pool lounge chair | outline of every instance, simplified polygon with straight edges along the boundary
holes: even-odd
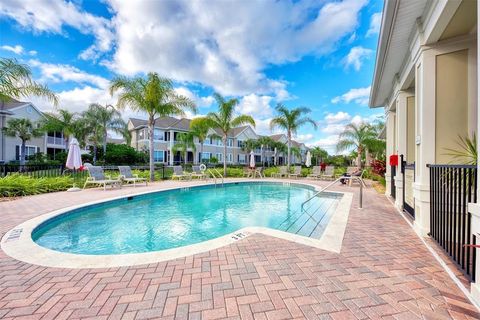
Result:
[[[113,187],[117,186],[121,188],[122,182],[120,179],[113,179],[109,176],[105,175],[102,167],[98,166],[88,166],[85,168],[87,168],[89,175],[86,180],[83,189],[85,189],[88,184],[99,185],[103,186],[104,190],[106,190],[106,186],[109,185]]]
[[[207,175],[201,170],[200,166],[192,166],[192,173],[190,175],[191,178],[206,179],[207,177]]]
[[[183,171],[182,167],[180,166],[173,166],[173,174],[171,178],[172,180],[176,179],[181,180],[186,180],[191,179],[191,175]]]
[[[358,182],[360,185],[360,183],[365,187],[367,187],[365,181],[364,182],[363,177],[365,170],[362,170],[361,174],[359,176],[357,175],[352,175],[348,177],[345,178],[348,179],[348,183],[350,187],[351,187],[354,182]]]
[[[282,166],[280,167],[279,168],[279,172],[273,172],[271,175],[271,177],[280,178],[289,176],[288,175],[287,168],[286,166]]]
[[[301,166],[295,166],[294,168],[294,172],[289,174],[290,179],[292,177],[293,177],[298,179],[301,175]]]
[[[253,170],[249,167],[244,167],[243,169],[243,173],[242,177],[250,178],[252,176],[253,172]]]
[[[133,174],[131,170],[130,166],[118,166],[118,167],[120,174],[119,178],[124,182],[127,184],[133,183],[133,185],[135,188],[137,183],[145,183],[146,187],[148,184],[148,182],[146,178],[140,178],[137,174]]]
[[[309,178],[317,178],[317,179],[321,177],[322,173],[321,171],[321,167],[319,166],[314,166],[312,170],[312,173],[307,176]]]
[[[324,173],[321,176],[322,179],[326,179],[333,180],[335,179],[335,175],[334,173],[335,167],[333,166],[326,166]]]

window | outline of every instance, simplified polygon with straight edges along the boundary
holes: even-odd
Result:
[[[25,151],[25,157],[27,157],[35,155],[36,153],[40,151],[40,148],[35,146],[26,146]],[[20,145],[16,145],[16,159],[17,161],[20,160],[21,148],[21,146]]]
[[[163,141],[164,139],[164,132],[162,130],[158,129],[154,129],[154,140],[159,140]]]
[[[227,146],[229,147],[233,147],[233,139],[232,138],[228,138],[227,141]]]
[[[164,151],[159,151],[155,150],[154,153],[154,162],[164,162]]]
[[[239,154],[238,157],[238,161],[239,163],[244,164],[246,159],[246,155],[242,154]]]
[[[227,162],[231,162],[229,163],[233,162],[233,154],[232,153],[228,153],[227,156]]]
[[[201,155],[201,161],[209,161],[210,159],[211,153],[207,152],[203,152]]]
[[[237,147],[242,148],[243,148],[244,144],[244,141],[240,140],[237,140]]]
[[[223,160],[223,154],[221,153],[217,153],[216,157],[219,162],[222,162]]]

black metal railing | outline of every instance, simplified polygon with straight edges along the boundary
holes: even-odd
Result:
[[[430,172],[430,235],[450,256],[462,270],[471,281],[475,281],[475,266],[476,252],[474,248],[468,245],[475,244],[475,237],[471,231],[471,215],[468,211],[468,203],[477,201],[477,168],[473,165],[428,165]]]
[[[396,189],[395,182],[396,170],[396,166],[391,165],[391,178],[390,185],[391,191],[390,193],[391,197],[395,199],[396,197]]]
[[[31,176],[36,178],[47,177],[53,177],[62,175],[65,168],[64,165],[52,164],[27,164],[23,165],[15,164],[0,164],[0,177],[4,177],[10,174],[19,173],[25,175]]]

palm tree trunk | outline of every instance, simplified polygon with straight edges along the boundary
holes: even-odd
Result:
[[[223,159],[224,173],[224,177],[226,177],[227,173],[227,164],[226,160],[227,148],[227,136],[226,133],[223,137],[224,150],[223,151]]]
[[[200,155],[198,160],[198,164],[201,164],[202,163],[203,147],[203,142],[204,144],[203,140],[200,144]]]
[[[288,173],[290,169],[291,155],[291,133],[289,130],[288,135],[287,152],[287,167]]]
[[[25,166],[26,154],[25,156],[26,150],[26,141],[24,140],[22,140],[21,146],[20,163],[22,171],[23,169],[24,164]]]
[[[93,164],[96,165],[97,157],[97,144],[98,143],[94,142],[93,151]]]
[[[360,168],[364,167],[362,165],[362,164],[361,160],[363,152],[363,147],[361,146],[359,146],[357,150],[358,153],[357,158],[357,166]]]
[[[107,138],[107,131],[105,131],[103,135],[103,154],[105,160],[106,154]]]
[[[149,132],[149,164],[150,178],[150,182],[154,181],[154,130],[154,116],[152,113],[149,118],[148,128]]]

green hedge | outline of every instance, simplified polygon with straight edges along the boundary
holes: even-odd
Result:
[[[1,178],[0,179],[0,197],[13,197],[31,195],[67,190],[69,188],[73,186],[74,181],[72,177],[68,176],[49,177],[39,178],[35,178],[24,175],[14,174]]]

